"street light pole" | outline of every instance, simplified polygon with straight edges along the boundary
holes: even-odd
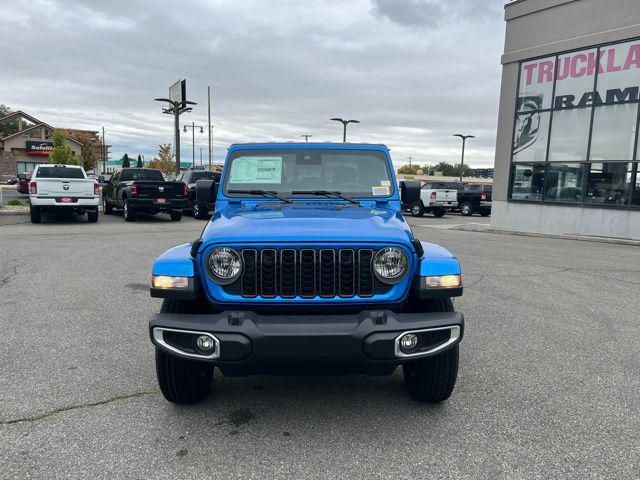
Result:
[[[192,122],[191,126],[187,125],[185,125],[183,130],[186,134],[187,128],[191,128],[192,130],[192,168],[195,168],[195,129],[199,127],[201,135],[204,131],[203,128],[205,127],[201,126],[196,126],[194,122]]]
[[[476,138],[476,137],[472,135],[454,134],[453,137],[458,137],[462,139],[462,151],[461,158],[460,173],[459,178],[460,182],[462,182],[464,161],[465,149],[466,141],[467,139]]]
[[[352,120],[345,120],[341,118],[337,117],[336,118],[332,118],[329,120],[339,122],[343,124],[343,143],[346,142],[346,132],[347,124],[352,123],[360,123],[360,121],[351,119]]]

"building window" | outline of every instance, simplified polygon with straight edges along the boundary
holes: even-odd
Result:
[[[636,134],[636,122],[638,110],[638,104],[620,104],[616,105],[609,105],[595,109],[594,116],[590,158],[591,161],[626,160],[633,159]]]
[[[638,189],[638,162],[640,158],[640,142],[638,136],[640,117],[640,39],[609,44],[521,62],[512,152],[510,199],[626,207],[640,205],[640,193]]]
[[[585,201],[595,204],[617,205],[615,206],[627,205],[632,175],[631,163],[592,163],[588,173],[587,190]]]
[[[17,162],[17,172],[18,174],[32,172],[37,164],[38,163],[30,162]]]
[[[578,163],[566,164],[556,164],[549,165],[546,171],[546,184],[544,196],[544,200],[549,201],[577,203],[581,200],[582,190],[582,164]]]
[[[587,157],[587,153],[590,119],[591,121],[591,109],[583,108],[576,108],[554,112],[550,144],[549,147],[549,161],[559,161],[563,162],[578,161],[585,161]]]
[[[529,200],[538,201],[543,199],[543,193],[545,170],[545,164],[516,164],[513,169],[511,191],[511,198],[517,200]]]

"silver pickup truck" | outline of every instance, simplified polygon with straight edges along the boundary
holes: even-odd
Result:
[[[90,223],[98,222],[98,207],[100,199],[100,185],[93,179],[88,178],[82,166],[72,165],[42,164],[35,167],[29,185],[29,195],[31,223],[40,223],[42,219],[42,212],[49,212],[87,214],[87,218]]]

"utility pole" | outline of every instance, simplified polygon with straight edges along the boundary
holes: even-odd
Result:
[[[208,155],[209,172],[212,167],[212,136],[211,113],[211,90],[210,86],[207,87],[208,93]]]
[[[170,87],[169,93],[173,98],[156,98],[155,101],[166,102],[171,106],[168,108],[163,108],[162,113],[174,115],[175,151],[176,161],[176,176],[180,174],[180,139],[179,116],[183,113],[192,111],[192,107],[187,107],[187,105],[196,105],[196,102],[186,101],[186,80],[182,80]]]
[[[300,137],[305,139],[305,142],[308,142],[308,139],[313,136],[309,134],[302,134],[304,135],[300,135]]]
[[[203,159],[202,152],[204,147],[198,147],[200,152],[200,166],[203,166]]]
[[[103,167],[102,172],[103,176],[105,174],[106,166],[106,153],[105,134],[105,129],[103,125],[102,130],[102,153]]]
[[[343,143],[346,142],[346,129],[348,124],[351,123],[360,123],[360,121],[351,119],[352,120],[345,120],[341,118],[332,118],[329,120],[339,122],[343,124]]]
[[[463,168],[464,162],[465,148],[466,140],[469,139],[474,138],[476,137],[472,135],[454,134],[453,137],[458,137],[462,139],[462,152],[460,170],[459,180],[462,182],[463,176]]]
[[[201,135],[204,131],[203,128],[205,127],[201,126],[196,126],[194,122],[193,121],[190,127],[187,123],[187,125],[185,125],[183,130],[186,134],[187,128],[191,128],[192,130],[192,166],[194,169],[195,165],[195,129],[199,127]]]
[[[411,170],[412,162],[412,156],[408,156],[410,157],[407,157],[409,161],[409,167]]]

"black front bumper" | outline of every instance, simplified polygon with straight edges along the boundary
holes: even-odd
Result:
[[[396,313],[388,310],[376,311],[371,310],[349,315],[261,315],[246,311],[228,311],[217,314],[154,314],[150,322],[150,338],[156,346],[175,356],[213,363],[226,375],[293,373],[355,373],[390,374],[400,363],[442,352],[454,346],[461,340],[464,328],[463,314],[456,312],[416,313]],[[218,342],[218,358],[206,358],[196,354],[185,354],[165,342],[165,332],[172,330],[212,334]],[[398,340],[403,333],[417,331],[421,339],[420,351],[407,355],[399,349]],[[441,344],[433,343],[433,336],[437,331]],[[446,332],[450,333],[449,340],[440,337]]]

